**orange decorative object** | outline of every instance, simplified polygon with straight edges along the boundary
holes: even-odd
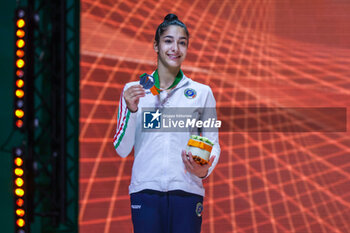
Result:
[[[212,149],[212,146],[209,145],[203,142],[194,140],[192,139],[191,138],[188,142],[188,145],[191,146],[197,147],[205,150],[209,152],[210,153]]]

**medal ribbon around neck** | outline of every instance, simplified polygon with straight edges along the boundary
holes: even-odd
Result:
[[[165,89],[161,89],[159,83],[159,79],[158,70],[156,70],[153,75],[155,80],[155,86],[159,92],[160,93],[161,91],[174,89],[181,80],[183,76],[183,72],[180,70],[175,78],[174,82],[173,83],[169,88]],[[164,106],[164,105],[173,94],[175,92],[173,92],[167,93],[167,95],[161,102],[160,95],[158,95],[156,106],[156,109],[163,108]]]
[[[144,89],[149,89],[152,94],[155,95],[159,95],[161,91],[170,90],[176,87],[177,85],[181,80],[183,76],[183,72],[180,70],[175,78],[174,82],[172,84],[169,88],[165,89],[161,89],[159,83],[159,79],[158,70],[156,70],[153,75],[153,76],[146,73],[142,74],[139,78],[140,78],[140,85],[142,85]]]
[[[172,92],[168,93],[166,97],[161,101],[160,99],[160,95],[159,95],[162,91],[174,89],[181,80],[183,76],[183,72],[180,70],[175,78],[174,82],[173,83],[169,88],[165,89],[161,89],[159,83],[159,79],[158,70],[156,70],[153,75],[149,75],[145,73],[140,76],[140,85],[142,85],[144,89],[149,89],[152,94],[158,96],[157,101],[156,107],[157,109],[162,108],[167,100],[171,97],[173,93]]]
[[[160,82],[159,77],[158,70],[155,71],[153,75],[154,79],[154,83],[155,87],[160,94],[161,91],[173,89],[181,80],[183,77],[183,73],[181,69],[180,69],[176,77],[175,78],[175,79],[171,86],[166,89],[161,89],[160,86]]]

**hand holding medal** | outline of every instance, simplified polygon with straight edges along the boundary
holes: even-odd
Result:
[[[128,108],[131,112],[137,112],[138,108],[139,100],[140,98],[145,96],[145,92],[142,86],[140,85],[134,85],[130,87],[124,92],[124,99]]]
[[[153,95],[159,95],[159,91],[157,91],[157,86],[156,88],[153,76],[149,75],[146,73],[145,73],[140,76],[140,86],[141,84],[144,89],[149,89]]]

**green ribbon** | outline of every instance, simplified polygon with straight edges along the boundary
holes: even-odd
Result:
[[[167,87],[167,90],[171,89],[177,85],[181,80],[183,76],[183,73],[181,69],[180,70],[175,78],[174,82],[172,84],[168,89]],[[161,90],[160,91],[159,77],[158,70],[156,70],[153,75],[155,83],[156,89],[157,87],[157,91],[160,92]]]

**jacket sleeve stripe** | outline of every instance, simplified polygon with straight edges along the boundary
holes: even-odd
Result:
[[[122,130],[129,112],[128,108],[125,108],[125,110],[123,114],[122,112],[120,118],[122,119],[120,123],[121,124],[118,128],[117,126],[116,134],[115,134],[113,142],[115,142],[120,134],[120,133]]]
[[[116,137],[114,142],[115,148],[116,149],[117,149],[124,136],[124,134],[125,134],[129,119],[130,115],[130,111],[128,110],[127,109],[126,119],[127,120],[123,121],[122,126],[123,127],[122,133],[119,138],[116,144],[115,142],[118,137],[118,136]],[[118,133],[118,135],[121,131],[121,128]],[[125,123],[124,128],[123,126],[124,122]]]
[[[120,131],[120,126],[122,118],[124,121],[125,119],[125,113],[124,116],[124,120],[123,117],[123,103],[122,99],[123,95],[123,91],[120,98],[120,100],[118,110],[117,125],[116,131],[115,135],[113,139],[113,143],[115,141],[118,135],[118,131]]]
[[[122,100],[123,94],[122,92],[119,102],[120,103],[119,106],[118,110],[117,125],[117,129],[119,128],[120,124],[120,120],[122,113],[123,102]]]

